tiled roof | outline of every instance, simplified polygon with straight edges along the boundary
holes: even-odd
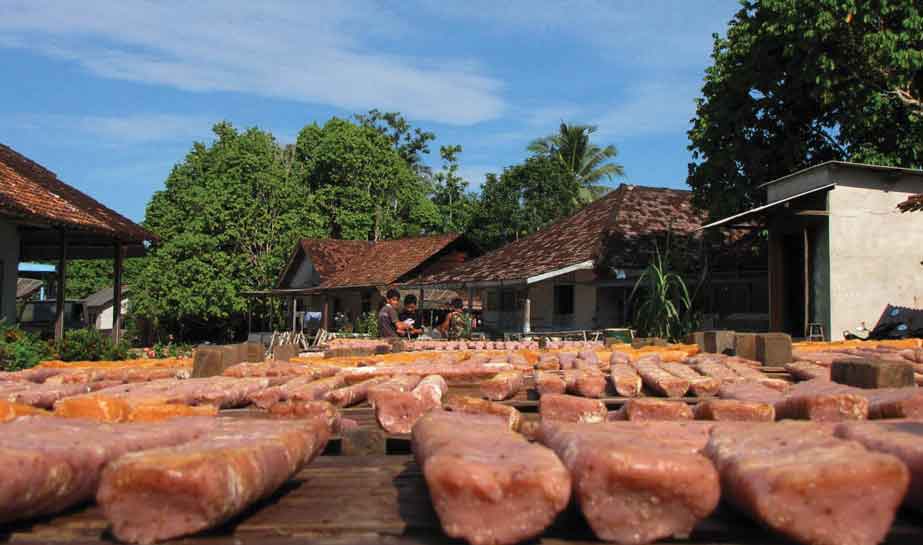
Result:
[[[55,174],[8,147],[0,143],[0,215],[29,221],[35,223],[89,231],[128,242],[142,242],[146,240],[156,240],[156,237],[125,217],[106,207],[94,199],[59,180]]]
[[[899,204],[898,207],[902,212],[923,211],[923,194],[918,195],[914,195],[910,197],[906,200]]]
[[[692,235],[705,218],[704,214],[693,208],[689,191],[622,184],[618,188],[569,217],[558,221],[525,238],[510,243],[465,264],[453,271],[424,277],[419,283],[440,284],[509,280],[521,280],[588,261],[597,262],[605,249],[607,262],[623,268],[643,267],[647,262],[647,254],[639,251],[640,243],[654,235],[665,234],[669,227],[675,235]],[[611,245],[612,240],[620,241],[615,245]]]
[[[98,307],[111,304],[114,300],[115,291],[113,286],[107,286],[92,294],[86,297],[83,301],[84,307]],[[129,286],[123,284],[123,298],[126,298],[129,290]]]
[[[379,241],[375,243],[364,241],[321,239],[305,239],[301,241],[301,247],[305,254],[310,256],[320,278],[319,289],[327,289],[364,286],[384,286],[393,284],[406,275],[412,272],[427,260],[460,238],[459,234],[449,234]]]

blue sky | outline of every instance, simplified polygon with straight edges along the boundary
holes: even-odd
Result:
[[[684,187],[689,156],[686,133],[710,54],[713,33],[722,33],[739,5],[736,0],[557,1],[403,0],[399,2],[200,0],[194,2],[106,0],[3,0],[0,4],[0,141],[57,172],[59,177],[133,219],[142,220],[146,203],[195,140],[208,141],[212,124],[225,118],[239,127],[257,126],[271,131],[283,142],[293,142],[302,125],[376,108],[404,113],[413,123],[438,134],[428,162],[437,165],[439,144],[462,144],[461,171],[476,190],[485,174],[524,160],[528,141],[554,131],[561,120],[598,125],[597,142],[617,145],[628,183]]]

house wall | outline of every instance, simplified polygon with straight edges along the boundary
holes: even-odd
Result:
[[[923,192],[923,176],[903,176],[896,178],[886,173],[850,170],[838,172],[834,179],[838,185],[829,195],[830,214],[829,247],[831,338],[841,339],[843,330],[856,328],[863,320],[869,328],[873,327],[887,304],[923,308],[923,228],[923,213],[902,213],[895,207],[911,194]]]
[[[110,304],[104,307],[98,314],[94,324],[96,329],[101,330],[112,330],[112,325],[114,305]],[[121,315],[125,316],[128,310],[128,299],[123,299],[121,303]]]
[[[20,246],[20,239],[17,228],[14,224],[0,219],[0,319],[4,319],[8,322],[16,321],[16,288]]]
[[[531,303],[531,311],[530,315],[531,327],[532,331],[551,330],[592,329],[597,328],[597,290],[594,271],[582,270],[533,284],[528,287],[528,293]],[[565,316],[554,315],[554,288],[559,285],[574,285],[574,314]]]
[[[308,256],[302,254],[303,258],[298,267],[289,284],[281,287],[288,288],[305,288],[314,286],[319,283],[319,276],[311,260]]]
[[[767,195],[767,203],[771,203],[795,195],[830,184],[831,182],[831,169],[827,168],[816,168],[802,174],[795,175],[790,178],[776,182],[766,187]]]

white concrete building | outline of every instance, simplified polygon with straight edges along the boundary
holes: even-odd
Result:
[[[788,332],[797,337],[806,336],[809,323],[822,325],[826,339],[841,340],[844,330],[856,329],[863,322],[872,329],[887,304],[923,309],[923,214],[902,213],[897,206],[913,194],[923,193],[923,171],[843,162],[826,162],[764,184],[768,204],[704,226],[709,227],[734,225],[761,218],[769,231],[769,280],[770,322],[772,330]]]

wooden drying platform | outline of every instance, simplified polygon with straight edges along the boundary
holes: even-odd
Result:
[[[330,545],[364,544],[375,545],[421,545],[464,542],[450,540],[442,533],[419,468],[410,456],[352,457],[322,456],[302,471],[275,495],[219,529],[173,542],[189,545],[309,544]],[[0,542],[21,544],[64,543],[95,545],[114,542],[98,507],[88,506],[56,517],[0,529]],[[689,540],[669,541],[693,545],[784,545],[788,542],[756,525],[729,509],[721,507],[717,513],[699,525]],[[577,511],[571,509],[562,514],[540,539],[530,542],[553,545],[598,543]],[[885,545],[919,545],[923,540],[923,517],[903,513],[891,530]]]

